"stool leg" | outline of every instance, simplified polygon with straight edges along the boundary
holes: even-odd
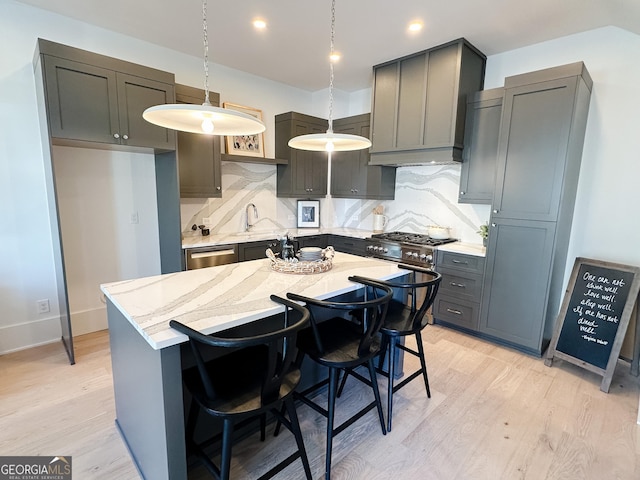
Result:
[[[415,332],[416,339],[421,365],[423,377],[427,393],[428,398],[431,397],[429,384],[428,379],[424,349],[420,332]]]
[[[392,426],[393,393],[395,370],[395,366],[396,346],[398,339],[396,336],[388,338],[389,345],[388,378],[387,407],[387,431],[391,432]]]
[[[337,392],[337,396],[339,399],[341,395],[343,390],[346,383],[347,378],[351,370],[352,369],[346,369],[345,367],[344,371],[340,385]]]
[[[265,441],[266,433],[266,413],[262,413],[260,416],[260,439],[263,443]]]
[[[369,370],[372,386],[374,393],[375,400],[380,422],[383,435],[386,435],[386,432],[382,407],[381,401],[374,364],[373,359],[369,359],[367,363]]]
[[[329,372],[328,398],[327,419],[327,437],[326,450],[325,473],[325,480],[330,480],[331,461],[332,451],[332,445],[334,426],[335,403],[336,399],[339,369],[330,367]]]
[[[222,450],[221,453],[220,480],[228,480],[230,476],[231,451],[232,447],[233,422],[229,419],[225,417],[223,424]]]
[[[387,352],[389,341],[389,340],[388,336],[383,334],[382,336],[380,353],[379,356],[379,363],[378,367],[380,371],[383,371],[384,361]]]
[[[286,407],[294,436],[296,441],[307,480],[312,480],[312,477],[309,463],[301,432],[301,429],[295,406],[291,395],[284,402],[283,407]]]

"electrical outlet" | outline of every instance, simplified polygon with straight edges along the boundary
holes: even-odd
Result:
[[[49,299],[43,299],[41,300],[37,300],[36,303],[37,308],[37,312],[41,314],[50,312],[50,308]]]
[[[133,224],[138,224],[139,222],[139,216],[137,211],[133,212],[132,212],[130,216],[130,223]]]

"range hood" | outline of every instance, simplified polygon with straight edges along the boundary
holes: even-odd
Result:
[[[483,90],[486,59],[485,55],[463,38],[442,45],[378,65],[373,67],[373,87],[370,165],[391,166],[455,164],[462,161],[467,95]]]

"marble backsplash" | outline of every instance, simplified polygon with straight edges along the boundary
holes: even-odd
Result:
[[[352,228],[371,230],[373,223],[373,209],[381,204],[388,219],[385,230],[424,233],[429,225],[449,226],[453,237],[465,242],[482,244],[482,240],[476,232],[481,224],[488,220],[491,206],[462,204],[457,203],[461,165],[449,165],[400,167],[397,171],[395,200],[389,201],[340,199],[328,197],[321,200],[320,207],[321,226]],[[181,199],[181,213],[183,236],[200,234],[191,230],[191,225],[206,225],[212,233],[232,233],[245,231],[246,205],[252,203],[256,205],[258,212],[252,230],[279,233],[296,227],[297,199],[276,198],[276,166],[247,163],[222,162],[222,198],[196,199]]]

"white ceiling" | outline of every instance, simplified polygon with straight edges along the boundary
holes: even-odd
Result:
[[[372,65],[435,46],[463,36],[488,56],[532,44],[612,24],[640,35],[640,0],[336,0],[335,48],[344,56],[335,69],[335,88],[350,91],[370,87]],[[208,11],[209,53],[210,61],[310,91],[326,89],[329,81],[328,59],[330,26],[330,0],[209,0]],[[203,56],[201,0],[18,0],[28,4],[198,57]],[[414,19],[422,20],[425,27],[419,34],[407,34],[407,24]],[[256,16],[266,20],[268,27],[262,32],[255,31],[251,23]]]

